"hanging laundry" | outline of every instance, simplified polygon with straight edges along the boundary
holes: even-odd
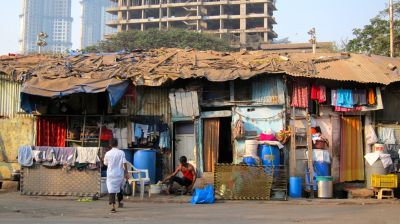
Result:
[[[169,130],[167,130],[165,131],[160,133],[159,147],[162,149],[169,149],[170,147],[170,139]]]
[[[136,124],[135,131],[135,137],[136,135],[137,130],[139,133],[139,130],[141,130],[140,135],[142,138],[142,132],[143,134],[143,138],[147,138],[148,137],[148,133],[149,127],[148,125],[140,124]]]
[[[375,89],[373,88],[369,88],[368,91],[368,105],[372,105],[371,106],[376,104],[377,102]]]
[[[336,105],[337,99],[337,90],[332,89],[331,92],[331,105],[334,106],[338,106]]]
[[[64,148],[59,148],[58,153],[56,156],[57,163],[64,166],[65,167],[69,167],[74,165],[75,163],[76,148],[70,147],[62,147]]]
[[[294,84],[293,82],[292,99],[291,106],[294,107],[307,108],[308,106],[308,85],[307,83],[295,82]]]
[[[318,99],[317,99],[319,103],[322,103],[326,102],[327,99],[326,94],[326,87],[324,86],[319,86],[319,90]]]
[[[380,127],[378,130],[379,142],[383,143],[384,144],[396,144],[395,130],[392,128]]]
[[[353,101],[354,105],[367,105],[367,93],[365,89],[356,89],[358,90],[353,90]]]
[[[30,146],[20,146],[18,149],[18,162],[20,165],[25,167],[29,167],[33,165],[33,158],[32,147]]]
[[[376,94],[374,100],[375,98],[375,103],[376,104],[372,105],[368,103],[368,105],[363,107],[362,111],[371,111],[380,110],[384,109],[380,87],[376,87],[374,93]]]
[[[91,164],[95,164],[99,161],[100,161],[98,157],[99,148],[97,147],[77,147],[76,150],[77,157],[76,158],[76,162],[79,163],[83,164],[87,163]]]
[[[378,142],[379,139],[378,138],[372,125],[366,125],[365,130],[365,138],[366,144],[371,145],[372,145]]]
[[[347,108],[353,108],[354,106],[352,91],[353,90],[345,89],[338,89],[337,92],[336,106]]]
[[[310,98],[312,100],[318,100],[319,96],[318,97],[319,93],[319,86],[313,85],[312,84]]]
[[[315,100],[319,103],[327,102],[326,101],[326,87],[321,85],[315,86],[314,84],[311,88],[311,92],[310,97],[311,100]]]

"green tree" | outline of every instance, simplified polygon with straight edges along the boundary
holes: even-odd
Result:
[[[346,50],[350,52],[361,53],[369,53],[378,55],[389,56],[390,54],[390,28],[388,13],[388,9],[382,11],[375,17],[370,20],[370,24],[366,25],[361,29],[358,28],[353,30],[353,34],[355,35],[355,39],[349,40],[346,46]],[[400,44],[399,39],[400,41],[400,21],[395,20],[394,27],[395,38],[395,42],[396,56],[400,56],[399,48]],[[396,18],[400,16],[400,2],[396,2],[394,5],[395,17]]]
[[[218,38],[212,35],[198,32],[179,29],[160,30],[156,29],[148,29],[150,30],[141,31],[133,30],[124,32],[120,32],[113,36],[109,39],[101,42],[97,45],[88,47],[83,50],[86,52],[90,52],[94,53],[101,52],[115,52],[123,50],[128,51],[128,52],[137,49],[152,49],[165,47],[166,48],[185,48],[187,47],[199,50],[205,50],[228,51],[232,50],[228,40]]]

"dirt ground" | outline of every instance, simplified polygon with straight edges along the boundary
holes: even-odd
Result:
[[[213,223],[244,223],[248,224],[257,223],[316,223],[321,224],[330,223],[391,224],[400,224],[400,202],[396,200],[388,200],[384,201],[372,200],[301,200],[282,202],[235,201],[220,202],[210,205],[192,205],[188,203],[189,197],[174,196],[167,198],[154,198],[141,201],[129,199],[125,201],[125,208],[119,209],[117,213],[110,214],[107,205],[107,196],[97,201],[91,202],[79,202],[74,197],[58,197],[26,196],[20,195],[16,192],[0,192],[0,223],[85,223],[138,223],[155,224],[164,223],[168,224],[185,223],[200,223],[204,224]]]

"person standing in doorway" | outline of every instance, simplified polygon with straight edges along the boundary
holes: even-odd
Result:
[[[109,204],[111,207],[111,212],[114,213],[116,212],[115,203],[116,205],[116,197],[118,201],[118,209],[123,207],[122,199],[123,201],[123,192],[122,188],[123,188],[125,182],[124,177],[128,180],[129,176],[127,169],[126,161],[125,157],[125,153],[117,148],[119,142],[115,139],[112,139],[111,144],[111,149],[105,155],[104,159],[104,163],[107,167],[107,177],[106,182],[109,195]]]

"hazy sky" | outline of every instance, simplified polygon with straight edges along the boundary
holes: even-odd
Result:
[[[291,42],[306,42],[310,39],[306,32],[312,27],[316,27],[318,41],[338,41],[352,37],[352,29],[362,27],[370,21],[368,20],[378,14],[378,12],[384,9],[388,0],[277,0],[277,5],[278,11],[274,14],[278,24],[274,28],[280,38],[288,37]],[[20,0],[0,0],[0,26],[1,30],[0,41],[0,54],[5,54],[18,51],[19,25],[19,15],[21,12],[21,5]],[[79,0],[72,0],[72,16],[74,19],[72,33],[73,48],[80,48],[80,11]]]

